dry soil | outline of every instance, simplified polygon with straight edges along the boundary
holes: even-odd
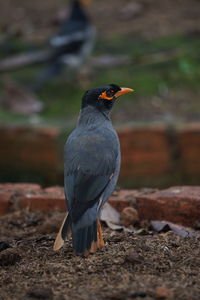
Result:
[[[104,234],[106,246],[93,255],[86,258],[74,256],[71,246],[71,240],[58,252],[53,252],[52,247],[55,235],[64,214],[56,212],[47,214],[39,213],[32,213],[25,211],[2,216],[0,220],[0,250],[4,249],[0,254],[0,300],[17,299],[23,300],[44,299],[62,300],[67,299],[97,300],[104,299],[116,300],[133,299],[188,299],[200,299],[200,278],[199,274],[200,264],[200,238],[182,238],[172,232],[153,234],[145,230],[146,235],[135,235],[131,233],[116,232],[104,227]],[[8,245],[4,244],[7,243],[14,248],[3,249]]]

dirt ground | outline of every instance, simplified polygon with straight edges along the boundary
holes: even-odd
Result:
[[[170,231],[162,234],[153,234],[147,231],[145,235],[135,235],[131,233],[116,232],[104,227],[104,234],[106,245],[95,254],[85,258],[74,256],[71,246],[71,242],[67,242],[61,251],[56,252],[52,251],[55,234],[64,214],[56,212],[47,214],[24,212],[17,212],[0,217],[0,251],[0,277],[0,300],[51,299],[59,300],[70,299],[88,299],[92,300],[105,299],[115,300],[134,299],[200,299],[200,278],[199,274],[200,264],[200,238],[183,238]],[[10,244],[14,248],[6,248],[6,243]]]

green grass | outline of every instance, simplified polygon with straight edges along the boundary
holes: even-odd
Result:
[[[72,119],[76,116],[79,110],[81,98],[84,91],[98,85],[102,85],[110,83],[116,83],[120,85],[134,88],[136,91],[135,95],[127,95],[127,99],[132,103],[139,100],[139,96],[150,96],[157,95],[161,87],[166,87],[169,89],[183,89],[183,88],[199,90],[200,72],[200,59],[199,54],[200,40],[194,37],[176,36],[164,37],[149,41],[127,37],[122,38],[114,36],[108,41],[99,40],[94,51],[94,55],[102,55],[108,53],[115,55],[127,55],[132,58],[132,64],[124,66],[94,70],[87,86],[83,88],[77,81],[75,75],[71,76],[67,72],[60,77],[50,82],[43,87],[38,95],[45,104],[45,110],[40,114],[42,121],[50,123],[54,121],[63,122],[67,120]],[[15,79],[28,85],[40,69],[39,67],[29,67],[21,70],[8,73]],[[26,118],[17,116],[0,109],[0,118],[2,122],[14,121],[25,121]],[[17,49],[21,49],[19,44]],[[162,59],[158,59],[160,54]]]

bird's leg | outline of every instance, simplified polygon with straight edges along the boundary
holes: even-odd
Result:
[[[89,249],[89,253],[93,253],[91,254],[95,253],[98,247],[98,243],[93,241],[91,245],[91,248]]]
[[[105,244],[104,240],[103,239],[103,234],[101,224],[98,218],[97,220],[97,235],[98,243],[98,247],[104,246]]]
[[[89,253],[93,253],[91,254],[95,253],[98,248],[105,245],[103,238],[102,230],[101,225],[99,219],[97,219],[97,241],[92,241],[92,243],[90,249],[88,249],[88,253],[86,250],[85,255],[86,257],[88,254]]]

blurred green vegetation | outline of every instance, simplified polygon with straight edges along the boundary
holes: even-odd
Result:
[[[116,83],[122,86],[133,87],[136,91],[135,95],[131,94],[126,96],[126,101],[131,105],[139,101],[141,96],[150,96],[157,95],[161,89],[183,89],[200,90],[200,57],[199,53],[200,45],[200,38],[197,36],[173,36],[163,37],[153,40],[143,40],[130,37],[114,37],[108,40],[98,39],[93,55],[98,56],[107,54],[118,55],[124,55],[130,57],[131,62],[123,66],[116,66],[105,68],[101,68],[91,69],[87,78],[79,79],[73,70],[67,70],[60,76],[46,83],[38,93],[39,98],[45,103],[45,109],[40,115],[41,121],[49,123],[56,122],[61,123],[67,120],[72,120],[76,117],[80,107],[80,102],[84,91],[98,85],[103,85],[111,83]],[[44,65],[27,67],[19,70],[6,73],[21,83],[29,85]],[[0,118],[1,122],[8,122],[13,121],[26,122],[27,117],[18,116],[1,109],[0,112]],[[13,47],[15,54],[25,50],[27,45],[22,41],[14,41]],[[123,103],[119,101],[117,110],[123,108]],[[0,84],[0,92],[2,89],[2,84]]]

